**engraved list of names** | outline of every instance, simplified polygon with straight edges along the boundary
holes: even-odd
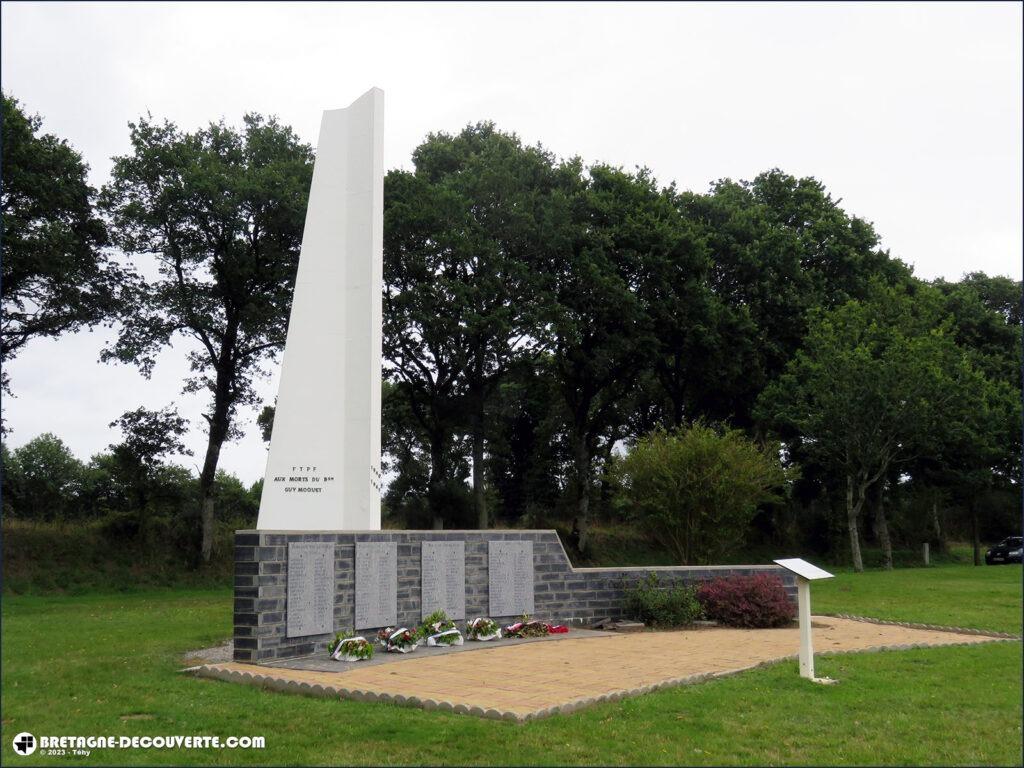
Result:
[[[286,637],[297,637],[331,633],[333,629],[334,590],[334,543],[289,543],[287,567],[287,602]]]
[[[397,544],[393,542],[355,542],[355,629],[386,627],[397,623]]]
[[[423,541],[421,552],[421,582],[422,586],[421,603],[422,619],[438,609],[444,611],[451,620],[460,620],[465,618],[465,541],[446,542],[436,541]]]
[[[534,586],[533,541],[488,541],[489,611],[491,616],[520,616],[524,614],[532,614],[534,610]]]

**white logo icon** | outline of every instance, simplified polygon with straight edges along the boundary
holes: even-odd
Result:
[[[37,742],[34,736],[26,731],[15,735],[13,742],[13,746],[15,753],[21,756],[28,756],[34,753],[37,748]]]

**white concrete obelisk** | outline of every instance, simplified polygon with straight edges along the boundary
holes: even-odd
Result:
[[[266,472],[257,527],[262,530],[380,530],[381,304],[383,225],[383,91],[374,87],[346,108],[323,112],[305,224]]]

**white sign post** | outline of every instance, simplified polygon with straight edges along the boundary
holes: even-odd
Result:
[[[815,678],[814,671],[810,598],[810,581],[832,578],[832,574],[801,559],[800,558],[774,560],[775,563],[795,574],[798,592],[798,616],[800,640],[799,659],[800,676],[821,683],[835,683],[831,678]]]

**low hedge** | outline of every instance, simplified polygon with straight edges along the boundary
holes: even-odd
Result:
[[[697,599],[697,587],[685,585],[678,585],[671,587],[661,587],[656,574],[651,573],[641,582],[626,592],[626,611],[629,616],[650,626],[666,628],[690,625],[701,618],[702,611]]]
[[[786,593],[782,580],[776,575],[764,573],[752,576],[735,576],[718,579],[704,583],[697,592],[697,597],[707,617],[723,625],[748,628],[767,628],[784,626],[792,622],[797,610]]]

